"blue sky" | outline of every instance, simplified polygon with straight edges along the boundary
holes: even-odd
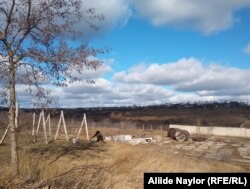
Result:
[[[108,32],[103,37],[99,37],[92,42],[93,46],[105,47],[106,46],[110,47],[112,51],[104,57],[117,59],[119,65],[114,66],[119,70],[127,68],[141,62],[148,63],[156,62],[163,63],[170,61],[175,61],[182,57],[190,57],[190,56],[209,61],[215,61],[228,66],[235,66],[241,68],[249,68],[250,64],[249,63],[250,57],[243,50],[250,40],[250,26],[249,28],[250,20],[250,9],[236,12],[235,17],[239,18],[240,20],[227,30],[212,34],[206,35],[201,32],[190,29],[179,29],[175,27],[166,25],[166,26],[153,27],[151,23],[144,19],[132,17],[125,26],[115,28]]]
[[[106,0],[84,0],[83,4],[85,8],[92,7],[99,13],[105,15],[105,21],[97,24],[101,27],[97,32],[89,29],[84,22],[78,26],[84,33],[91,46],[99,48],[111,48],[110,52],[98,57],[104,64],[96,71],[86,71],[81,75],[82,79],[90,78],[96,81],[94,85],[76,82],[67,88],[53,88],[51,95],[57,102],[56,106],[65,107],[119,106],[136,105],[143,105],[169,103],[227,100],[250,101],[250,0],[215,0],[209,1],[199,0]]]

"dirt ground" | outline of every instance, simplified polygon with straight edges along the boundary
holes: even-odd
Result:
[[[159,145],[159,150],[165,150],[173,154],[184,154],[188,156],[195,157],[204,160],[211,159],[239,166],[244,168],[250,171],[250,139],[246,138],[227,137],[215,136],[206,136],[204,141],[194,141],[191,139],[187,140],[189,141],[179,142],[166,137],[160,141],[155,143],[155,145]]]

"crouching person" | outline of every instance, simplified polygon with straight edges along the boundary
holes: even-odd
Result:
[[[100,131],[96,131],[95,135],[91,137],[91,139],[95,137],[97,138],[96,142],[100,142],[100,141],[104,143],[105,143],[104,138]]]

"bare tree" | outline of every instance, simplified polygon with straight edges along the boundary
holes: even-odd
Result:
[[[29,87],[26,90],[36,98],[41,99],[46,99],[46,103],[51,101],[46,98],[47,90],[40,85],[43,83],[53,82],[51,83],[58,86],[64,86],[71,82],[78,80],[72,72],[82,73],[85,68],[97,69],[101,62],[89,57],[94,57],[98,54],[104,51],[91,48],[86,44],[72,43],[73,40],[82,35],[81,32],[77,32],[75,25],[81,21],[86,20],[85,24],[90,26],[96,29],[96,20],[102,20],[104,15],[97,15],[93,9],[83,9],[81,0],[0,0],[0,72],[1,84],[5,90],[0,93],[1,97],[7,97],[9,105],[8,124],[10,130],[11,152],[11,162],[13,175],[19,175],[17,143],[17,132],[15,128],[15,113],[16,91],[16,84],[21,84]]]

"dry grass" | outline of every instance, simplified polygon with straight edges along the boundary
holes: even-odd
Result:
[[[26,134],[22,134],[19,138],[19,142],[20,148],[19,152],[20,158],[20,177],[12,180],[10,174],[9,140],[5,140],[5,145],[0,146],[0,188],[41,188],[50,186],[52,188],[105,188],[143,188],[143,173],[146,172],[240,172],[245,171],[243,168],[212,160],[203,160],[189,157],[179,154],[169,154],[168,150],[162,150],[157,145],[144,144],[133,146],[128,144],[109,142],[105,144],[89,142],[84,139],[86,139],[84,131],[81,133],[80,140],[76,145],[65,141],[62,130],[59,140],[55,141],[51,137],[49,145],[45,145],[43,137],[38,138],[38,143],[31,143],[31,137]],[[146,131],[140,131],[133,129],[127,129],[95,128],[90,130],[90,136],[97,130],[102,131],[104,135],[127,134],[141,135],[146,133]],[[166,135],[160,131],[150,133],[153,135],[157,134]],[[74,137],[71,134],[70,138]],[[68,133],[73,133],[73,129],[72,131]]]

